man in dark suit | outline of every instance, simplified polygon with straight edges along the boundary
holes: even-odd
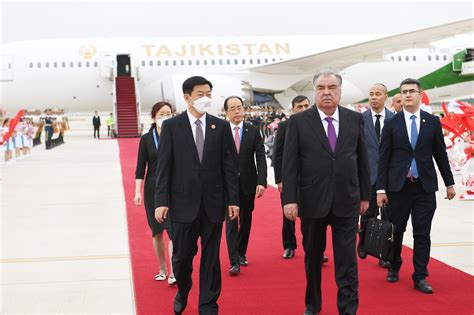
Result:
[[[400,85],[400,91],[402,96],[403,110],[394,116],[385,126],[381,142],[377,186],[377,204],[381,206],[390,202],[390,221],[396,226],[393,258],[386,279],[390,282],[396,282],[399,278],[398,274],[402,263],[401,253],[403,236],[410,214],[412,219],[414,243],[413,263],[415,271],[412,275],[415,288],[425,293],[432,293],[432,288],[426,280],[428,273],[427,266],[429,261],[431,244],[430,237],[431,224],[436,207],[436,200],[435,193],[438,189],[437,175],[433,162],[433,156],[447,188],[447,199],[451,199],[455,196],[453,175],[450,168],[440,122],[438,118],[420,109],[421,91],[421,83],[415,79],[407,78]]]
[[[96,133],[98,140],[100,137],[100,130],[101,122],[100,117],[97,111],[95,111],[95,114],[92,121],[93,122],[94,132],[94,138],[96,138]]]
[[[173,235],[173,266],[178,288],[174,301],[174,312],[179,315],[184,311],[192,284],[193,259],[197,252],[197,240],[201,236],[201,251],[199,309],[199,314],[218,314],[217,300],[221,290],[221,276],[219,252],[222,228],[227,203],[230,219],[238,218],[239,208],[239,198],[237,168],[237,157],[231,134],[229,124],[219,118],[206,114],[211,105],[212,83],[202,77],[196,76],[187,79],[182,85],[184,98],[188,105],[188,110],[180,115],[162,122],[157,164],[157,186],[155,200],[155,216],[158,222],[162,223],[169,213],[171,220]]]
[[[337,305],[340,314],[356,314],[358,306],[358,278],[356,252],[356,239],[359,215],[364,213],[368,208],[370,195],[370,180],[368,160],[363,127],[363,119],[361,114],[339,106],[342,79],[340,75],[330,72],[324,72],[316,75],[313,81],[316,89],[316,105],[305,111],[291,116],[287,128],[282,170],[284,214],[289,219],[294,221],[299,214],[301,219],[305,257],[306,278],[307,282],[305,300],[306,307],[305,314],[315,314],[321,310],[322,297],[321,292],[321,270],[326,228],[331,224],[335,267],[335,276],[338,287]]]
[[[274,163],[274,175],[277,186],[280,193],[280,198],[282,201],[282,195],[281,195],[283,188],[281,176],[284,147],[286,128],[288,120],[278,123],[278,128],[275,139],[274,151],[274,155],[273,159]],[[295,221],[288,220],[283,213],[282,235],[282,239],[284,251],[283,256],[284,259],[289,259],[293,258],[297,247],[297,244],[295,232]],[[310,101],[305,95],[299,95],[294,97],[291,103],[291,111],[295,114],[304,111],[310,107]]]
[[[230,263],[231,264],[229,272],[232,276],[240,273],[240,266],[247,266],[248,262],[246,256],[252,221],[252,212],[254,208],[254,199],[262,197],[266,188],[267,166],[263,141],[258,128],[243,121],[245,111],[243,105],[243,100],[237,96],[230,96],[224,102],[224,109],[228,118],[238,157],[239,193],[240,201],[239,220],[231,220],[227,214],[226,219],[226,237]]]
[[[388,97],[386,86],[378,82],[372,86],[369,92],[369,99],[370,109],[366,111],[362,114],[364,119],[364,132],[367,146],[370,169],[371,197],[369,207],[366,213],[361,215],[359,231],[359,242],[357,246],[357,252],[360,258],[365,259],[367,255],[364,249],[365,234],[367,225],[369,218],[374,217],[378,215],[378,210],[376,196],[376,186],[375,186],[377,175],[379,152],[379,147],[381,136],[384,126],[394,115],[391,111],[386,108],[384,104]],[[390,264],[388,261],[379,260],[379,265],[384,268],[388,268]],[[387,206],[382,213],[382,218],[388,220],[387,211]]]

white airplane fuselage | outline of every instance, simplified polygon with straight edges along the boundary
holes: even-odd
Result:
[[[114,77],[117,73],[117,55],[129,56],[128,75],[136,78],[137,92],[142,110],[149,110],[153,104],[161,100],[168,100],[175,105],[178,111],[185,109],[186,105],[182,97],[181,84],[189,76],[202,75],[214,84],[213,99],[217,110],[228,95],[239,95],[246,99],[253,98],[253,91],[265,91],[273,96],[285,107],[296,94],[305,94],[313,101],[314,95],[311,85],[300,91],[295,91],[289,87],[301,80],[312,77],[313,73],[302,73],[298,75],[279,75],[254,72],[252,68],[323,52],[378,38],[378,36],[323,36],[313,37],[302,36],[287,38],[270,37],[200,38],[109,39],[74,39],[30,41],[2,45],[1,104],[10,114],[20,108],[32,109],[63,108],[70,112],[112,111],[114,99]],[[430,48],[405,50],[383,56],[383,61],[359,63],[342,70],[343,82],[341,104],[352,104],[365,99],[371,84],[382,82],[391,90],[396,88],[403,79],[408,77],[419,78],[431,73],[452,62],[453,55],[460,49]],[[429,89],[428,94],[431,101],[444,100],[473,95],[473,81]]]

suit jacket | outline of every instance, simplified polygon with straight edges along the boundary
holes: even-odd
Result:
[[[260,132],[258,128],[247,123],[243,123],[242,138],[241,137],[240,150],[238,155],[239,171],[239,180],[241,192],[246,195],[255,195],[256,186],[259,185],[267,186],[266,176],[267,178],[267,167],[265,154],[265,150]]]
[[[361,114],[339,106],[339,130],[335,152],[333,154],[318,111],[316,106],[294,115],[289,119],[284,147],[282,176],[283,182],[283,204],[299,203],[299,215],[303,218],[324,218],[331,212],[337,217],[355,217],[359,215],[360,200],[370,200],[370,183],[368,159],[363,128],[363,119]]]
[[[98,127],[102,126],[101,125],[100,116],[94,116],[92,122],[93,122],[93,126]]]
[[[239,197],[237,167],[237,155],[229,125],[226,121],[208,114],[206,116],[206,128],[203,151],[202,164],[199,160],[198,154],[189,119],[186,112],[164,121],[162,126],[158,151],[156,192],[155,197],[155,207],[166,206],[170,208],[169,212],[172,222],[183,223],[190,223],[197,218],[202,203],[210,222],[218,223],[223,221],[226,213],[226,203],[232,205],[239,205]]]
[[[285,139],[286,131],[286,127],[288,123],[288,120],[278,123],[278,129],[276,135],[274,147],[273,161],[274,165],[274,175],[276,185],[282,181],[281,172],[282,174],[282,169],[283,155]]]
[[[377,137],[371,111],[367,109],[362,115],[364,119],[364,134],[365,134],[368,153],[368,157],[370,169],[370,176],[371,186],[375,185],[377,177],[378,164],[380,143]],[[395,114],[386,108],[384,108],[385,112],[384,127],[381,131],[383,133],[384,130],[387,123]]]
[[[403,111],[398,113],[384,126],[384,130],[381,141],[377,185],[377,190],[383,189],[387,191],[398,192],[403,188],[410,168],[412,159],[415,158],[420,179],[424,192],[434,192],[438,190],[437,175],[434,167],[433,158],[434,157],[442,176],[446,186],[454,185],[454,180],[450,167],[439,118],[421,110],[420,113],[420,128],[417,143],[414,150],[412,149],[408,135]]]

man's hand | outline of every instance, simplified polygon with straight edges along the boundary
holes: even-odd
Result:
[[[277,186],[280,193],[282,193],[283,189],[283,187],[282,182],[278,183],[277,182]]]
[[[140,192],[137,192],[135,195],[134,200],[134,204],[137,206],[141,206],[142,204],[142,196]]]
[[[262,185],[257,185],[256,188],[256,197],[258,198],[262,197],[265,191],[265,187]]]
[[[360,215],[363,215],[367,210],[369,206],[369,201],[361,200],[360,203]]]
[[[381,208],[388,204],[388,198],[386,194],[384,193],[377,193],[377,205],[380,209]]]
[[[238,218],[239,214],[239,207],[234,205],[230,205],[228,206],[229,216],[231,220],[233,220],[237,218]]]
[[[452,199],[455,197],[456,193],[453,186],[449,186],[448,188],[447,186],[447,191],[445,199],[451,200]]]
[[[166,207],[162,206],[164,207],[159,207],[155,209],[155,218],[159,224],[163,223],[167,217],[169,209],[170,208]]]
[[[291,203],[293,204],[288,204],[284,205],[284,214],[287,219],[291,221],[295,221],[298,215],[298,204],[296,203]]]

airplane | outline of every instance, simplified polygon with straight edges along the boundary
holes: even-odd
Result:
[[[398,84],[406,77],[420,78],[431,101],[445,101],[462,97],[471,97],[474,93],[474,65],[471,48],[474,19],[469,19],[411,32],[389,36],[375,35],[340,35],[277,37],[242,37],[214,38],[208,37],[180,38],[60,39],[36,40],[2,44],[2,65],[0,77],[0,104],[11,114],[20,108],[62,108],[69,112],[113,111],[117,103],[116,86],[118,77],[129,77],[133,80],[138,111],[147,111],[156,101],[167,100],[174,104],[178,112],[187,108],[182,95],[181,84],[189,76],[202,75],[214,84],[212,114],[220,113],[224,98],[230,95],[243,96],[246,106],[265,103],[287,108],[295,94],[304,94],[312,99],[314,95],[312,78],[315,73],[324,69],[339,72],[343,78],[343,84],[341,104],[367,103],[367,92],[373,83],[381,82],[388,86],[390,96],[397,92]],[[456,36],[462,41],[455,47],[435,47],[432,43]]]

